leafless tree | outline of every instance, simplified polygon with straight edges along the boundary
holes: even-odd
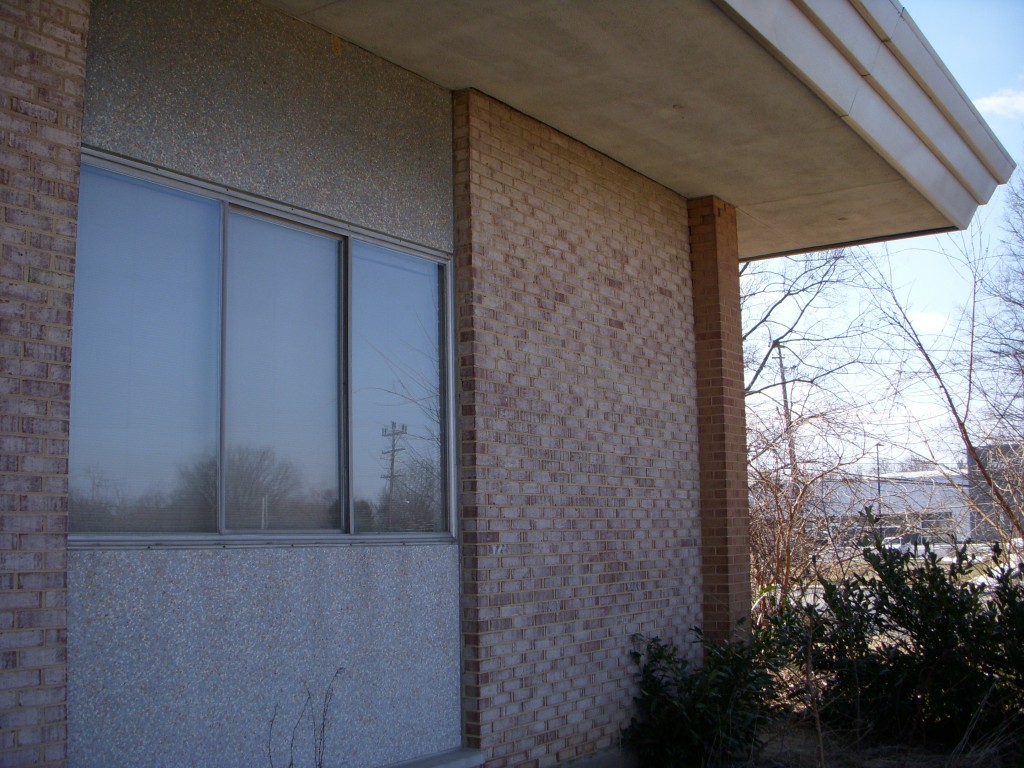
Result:
[[[785,349],[794,373],[789,380],[790,385],[813,387],[822,385],[832,389],[841,374],[855,367],[864,360],[865,341],[870,335],[870,327],[863,308],[857,306],[856,289],[861,283],[864,252],[850,249],[836,249],[770,260],[745,262],[740,267],[745,375],[745,392],[748,398],[765,394],[779,395],[782,375],[776,365],[778,350]]]
[[[859,299],[866,253],[852,250],[833,250],[770,261],[745,263],[741,268],[741,284],[751,512],[752,574],[755,592],[788,595],[794,586],[806,582],[823,556],[835,563],[847,537],[839,529],[840,520],[830,519],[826,496],[832,491],[827,479],[855,467],[875,440],[866,434],[861,413],[867,404],[863,387],[851,386],[848,380],[869,375],[876,345],[870,307]]]
[[[848,520],[830,515],[830,498],[835,486],[827,482],[828,478],[841,474],[851,462],[829,447],[828,432],[838,427],[837,421],[825,412],[800,412],[795,419],[764,420],[755,414],[749,428],[751,461],[749,466],[752,578],[761,593],[769,590],[778,595],[789,595],[794,588],[809,581],[816,571],[819,558],[825,556],[833,562],[848,538],[841,528]]]
[[[1006,241],[992,248],[977,228],[948,239],[944,255],[960,273],[967,288],[966,302],[943,333],[924,333],[887,273],[876,271],[871,291],[886,326],[893,360],[899,360],[899,377],[894,377],[889,396],[899,399],[907,382],[924,385],[941,406],[944,419],[937,434],[921,435],[936,452],[956,452],[965,457],[969,473],[968,497],[978,519],[975,535],[1004,540],[1023,537],[1021,513],[1024,508],[1024,238],[1024,182],[1018,173],[1009,191],[1010,201]],[[944,444],[941,435],[953,438]]]
[[[978,228],[946,239],[945,258],[964,275],[968,291],[962,314],[949,320],[945,333],[923,330],[888,268],[885,252],[835,251],[743,265],[741,276],[744,323],[753,578],[756,591],[785,590],[808,579],[824,555],[836,553],[853,538],[827,510],[832,489],[852,483],[867,486],[867,466],[880,475],[882,462],[871,449],[884,444],[907,461],[944,472],[949,488],[961,488],[976,518],[987,523],[989,536],[1004,540],[1021,536],[1021,512],[1024,508],[1024,178],[1019,173],[1009,189],[1005,240],[990,252]],[[920,399],[930,404],[931,417],[921,417]],[[899,427],[914,432],[902,441],[893,434]],[[922,521],[929,518],[928,510],[919,510]]]

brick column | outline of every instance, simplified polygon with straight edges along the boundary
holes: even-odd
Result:
[[[478,92],[461,92],[454,101],[456,280],[461,460],[462,612],[466,744],[485,751],[488,768],[541,768],[614,749],[634,710],[635,669],[629,662],[633,632],[656,634],[692,652],[687,631],[701,619],[696,392],[686,200],[584,145]]]
[[[0,233],[3,242],[0,270],[0,662],[0,766],[64,766],[67,749],[66,682],[67,468],[71,325],[80,143],[85,81],[85,50],[88,0],[54,0],[44,3],[0,3]]]
[[[749,514],[746,463],[745,420],[737,236],[735,208],[712,196],[688,202],[694,293],[698,406],[704,631],[712,638],[729,638],[740,620],[750,616],[750,596]]]

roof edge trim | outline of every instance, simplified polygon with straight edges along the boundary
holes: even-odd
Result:
[[[1008,180],[1015,164],[904,11],[886,0],[713,0],[720,7],[820,98],[936,208],[955,228],[966,229],[979,204],[987,202],[997,185]]]
[[[900,6],[898,14],[887,35],[881,38],[887,47],[946,117],[950,123],[973,149],[1000,184],[1007,182],[1015,167],[1014,161],[918,27],[909,11]],[[865,18],[878,14],[878,0],[851,0]]]

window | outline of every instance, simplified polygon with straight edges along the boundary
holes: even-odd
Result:
[[[69,516],[72,533],[239,534],[306,531],[360,533],[442,532],[448,530],[448,492],[444,322],[446,262],[251,211],[226,197],[86,165],[82,169],[73,341]]]

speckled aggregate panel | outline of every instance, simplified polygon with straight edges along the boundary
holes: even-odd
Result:
[[[460,746],[457,548],[452,545],[388,547],[71,552],[69,567],[69,664],[70,766],[114,768],[121,766],[216,766],[224,768],[266,765],[270,724],[277,706],[273,743],[276,765],[288,765],[288,744],[305,699],[307,682],[318,709],[335,669],[344,668],[336,683],[329,719],[326,765],[377,766]],[[312,765],[309,715],[298,732],[297,765]]]
[[[450,253],[452,248],[451,101],[449,92],[333,36],[252,2],[229,0],[94,0],[90,19],[86,105],[83,141],[88,145],[305,209]]]

